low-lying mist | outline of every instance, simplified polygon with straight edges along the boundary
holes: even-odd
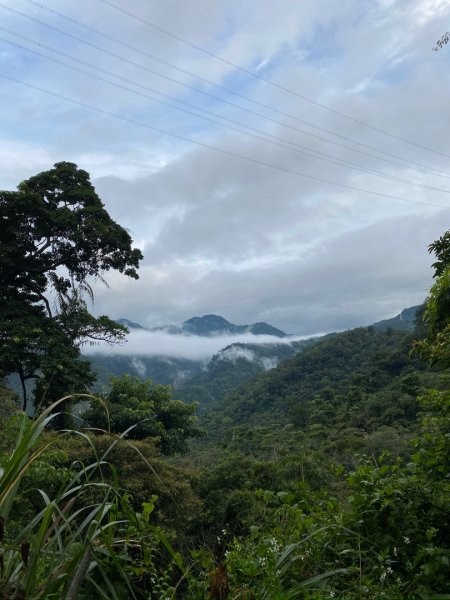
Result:
[[[100,343],[90,346],[83,347],[83,355],[101,354],[126,355],[163,356],[196,360],[205,360],[210,358],[221,349],[234,343],[257,344],[289,344],[294,341],[307,339],[312,336],[295,336],[287,338],[282,338],[266,335],[241,334],[237,335],[223,335],[208,337],[170,334],[162,331],[132,331],[128,334],[126,343],[111,345]]]

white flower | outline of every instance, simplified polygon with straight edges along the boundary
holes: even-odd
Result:
[[[410,542],[410,538],[406,536],[404,536],[403,539],[405,544],[409,544]]]

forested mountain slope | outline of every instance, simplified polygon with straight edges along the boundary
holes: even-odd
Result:
[[[98,392],[105,391],[110,388],[110,378],[130,374],[145,379],[150,379],[155,383],[165,385],[176,385],[190,378],[204,370],[204,361],[178,357],[146,355],[130,355],[97,353],[88,356],[92,369],[96,375],[96,381],[92,390]]]
[[[209,428],[216,432],[224,420],[230,425],[263,425],[292,426],[299,429],[349,427],[370,433],[381,426],[405,427],[415,421],[417,409],[417,396],[421,389],[431,384],[441,388],[440,380],[446,377],[433,371],[410,354],[413,335],[401,331],[385,330],[378,331],[370,327],[327,336],[294,357],[284,361],[275,368],[249,381],[221,400],[208,416]]]
[[[399,314],[391,318],[382,320],[372,324],[372,327],[379,330],[382,329],[393,329],[411,332],[415,330],[417,318],[424,309],[424,305],[415,306],[403,309]]]
[[[116,354],[112,352],[90,353],[87,357],[96,376],[96,381],[93,387],[94,393],[109,390],[111,376],[119,376],[129,374],[151,379],[154,383],[173,385],[176,389],[178,397],[186,401],[198,403],[201,411],[209,409],[243,383],[275,367],[282,361],[293,356],[322,338],[311,338],[307,340],[297,340],[285,337],[282,343],[276,339],[285,336],[283,332],[265,323],[256,324],[249,326],[237,326],[216,315],[206,315],[202,317],[193,317],[179,326],[172,326],[155,329],[173,335],[189,335],[193,340],[210,336],[219,331],[226,334],[250,332],[254,335],[273,335],[274,343],[248,343],[236,342],[224,347],[209,360],[150,354]],[[408,332],[414,330],[414,321],[418,307],[411,307],[404,310],[395,317],[375,323],[372,327],[378,330],[393,329]],[[133,331],[147,331],[141,324],[120,318],[117,322]],[[155,350],[150,347],[149,352]]]
[[[194,401],[198,403],[200,412],[208,410],[245,382],[275,367],[281,362],[293,356],[315,342],[319,338],[311,338],[311,340],[295,341],[289,343],[273,343],[259,344],[237,343],[229,345],[213,356],[206,368],[180,384],[176,388],[177,395],[180,399],[190,402]]]

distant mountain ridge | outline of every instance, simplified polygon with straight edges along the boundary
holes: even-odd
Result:
[[[234,325],[219,315],[205,315],[201,317],[194,317],[181,324],[155,328],[150,330],[128,319],[118,319],[120,323],[135,331],[159,331],[176,335],[186,335],[202,337],[248,333],[256,335],[273,335],[273,341],[261,343],[249,343],[237,342],[227,345],[205,362],[205,360],[151,354],[147,355],[92,354],[88,357],[98,377],[96,390],[107,389],[110,375],[118,375],[129,373],[145,378],[150,378],[156,383],[174,385],[179,398],[186,401],[199,401],[203,410],[214,406],[240,385],[252,378],[271,370],[279,364],[321,341],[341,335],[334,332],[318,338],[312,337],[306,340],[298,340],[292,339],[281,331],[265,323],[256,323],[252,325]],[[414,306],[404,310],[395,317],[377,322],[371,326],[374,331],[381,331],[391,329],[400,333],[413,330],[417,311],[422,307]]]
[[[158,331],[165,332],[172,335],[189,335],[205,337],[211,337],[217,335],[238,335],[247,333],[255,335],[266,335],[281,338],[291,337],[281,330],[265,322],[257,322],[250,325],[237,325],[230,322],[220,315],[212,314],[200,316],[195,316],[179,324],[154,327],[155,328],[147,328],[138,323],[125,318],[121,318],[116,321],[131,330],[154,331]],[[390,329],[405,331],[414,331],[417,313],[423,307],[420,305],[403,309],[397,316],[376,322],[370,326],[377,330]]]
[[[156,327],[151,329],[146,328],[139,324],[124,318],[117,319],[117,322],[127,327],[132,330],[162,331],[174,335],[193,335],[207,337],[218,335],[235,335],[248,333],[255,335],[267,335],[282,338],[287,337],[286,333],[264,322],[258,322],[251,325],[236,325],[231,323],[221,316],[213,314],[208,314],[201,317],[196,316],[189,319],[178,325],[172,325]]]
[[[393,318],[382,320],[371,325],[375,330],[390,329],[405,331],[413,331],[415,327],[415,323],[418,312],[422,307],[422,305],[418,305],[412,307],[406,308]]]
[[[182,326],[184,333],[189,333],[193,335],[206,336],[221,334],[238,334],[249,333],[255,335],[269,335],[281,338],[287,337],[286,333],[264,322],[258,322],[251,325],[236,325],[231,323],[222,317],[214,314],[209,314],[201,317],[194,317],[184,322]]]
[[[131,330],[135,329],[148,331],[148,329],[138,323],[129,320],[125,318],[120,318],[115,321],[118,323],[126,327]]]

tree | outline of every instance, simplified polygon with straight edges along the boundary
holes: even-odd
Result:
[[[27,408],[27,380],[40,377],[35,390],[35,398],[48,404],[67,394],[81,391],[83,387],[93,382],[94,378],[88,362],[79,359],[79,350],[61,328],[55,319],[48,318],[40,306],[25,306],[19,299],[7,310],[0,317],[1,328],[0,333],[0,364],[4,373],[18,373],[22,387],[22,407],[25,412]]]
[[[152,437],[158,437],[160,448],[163,454],[184,453],[187,449],[186,442],[189,437],[200,437],[204,433],[198,427],[194,416],[195,406],[171,398],[171,386],[155,385],[149,380],[143,381],[138,377],[125,375],[112,378],[111,391],[103,399],[104,405],[92,402],[91,408],[82,416],[89,426],[108,429],[115,433],[122,433],[132,427],[128,434],[129,438],[136,440]],[[108,411],[105,411],[105,404]]]
[[[450,231],[447,231],[437,240],[429,246],[429,253],[434,252],[437,260],[433,263],[435,283],[430,290],[424,313],[424,320],[428,328],[427,339],[417,343],[416,348],[421,355],[432,363],[445,367],[450,367]]]
[[[39,174],[21,183],[16,191],[0,191],[0,377],[16,371],[19,375],[24,392],[24,409],[27,403],[25,381],[31,378],[42,378],[46,381],[38,385],[38,392],[45,390],[45,400],[47,404],[55,399],[52,390],[62,393],[81,391],[93,379],[87,364],[79,359],[79,347],[88,340],[105,340],[112,343],[123,338],[127,329],[105,316],[96,318],[89,312],[85,296],[93,298],[90,279],[103,279],[103,274],[112,269],[136,279],[141,252],[133,247],[129,233],[110,217],[89,179],[89,174],[72,163],[62,162],[54,165],[53,169]]]
[[[389,552],[393,554],[392,566],[382,572],[383,581],[389,573],[400,585],[399,590],[412,598],[444,597],[449,595],[450,587],[448,572],[450,561],[450,548],[448,534],[450,526],[450,488],[449,475],[450,437],[450,393],[446,390],[428,389],[419,399],[422,412],[420,436],[412,440],[414,450],[409,463],[405,465],[401,463],[361,466],[350,478],[352,489],[350,504],[352,511],[350,524],[356,523],[364,541],[359,550],[367,551],[366,540],[370,542],[370,552],[376,551],[385,557],[385,565],[389,564]],[[435,253],[434,274],[435,282],[430,291],[423,318],[428,326],[428,339],[416,342],[416,349],[420,355],[434,364],[446,368],[450,367],[450,232],[448,231],[429,246],[429,251]]]

